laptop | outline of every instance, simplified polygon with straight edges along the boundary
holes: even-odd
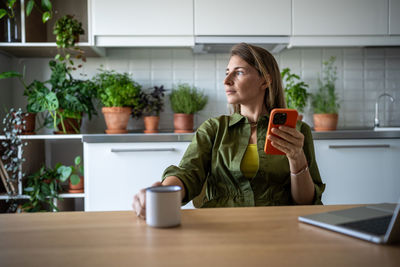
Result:
[[[302,216],[297,217],[299,221],[324,228],[344,234],[379,244],[386,244],[398,242],[400,239],[400,203],[397,204],[383,203],[381,204],[377,204],[347,209],[333,211]]]

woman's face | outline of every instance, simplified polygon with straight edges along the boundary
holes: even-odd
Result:
[[[264,78],[257,73],[259,72],[240,57],[235,55],[230,58],[230,60],[226,69],[226,76],[224,80],[225,89],[227,97],[228,104],[240,104],[244,105],[249,104],[255,104],[260,102],[260,97],[263,101],[265,92],[267,85]]]

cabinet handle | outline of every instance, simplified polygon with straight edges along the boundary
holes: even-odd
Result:
[[[391,146],[388,144],[373,144],[369,145],[329,145],[329,148],[332,149],[352,148],[388,148]]]
[[[173,148],[139,148],[125,149],[121,149],[113,148],[112,147],[111,152],[115,153],[119,153],[124,152],[122,153],[129,152],[147,152],[164,151],[174,151],[177,149]]]

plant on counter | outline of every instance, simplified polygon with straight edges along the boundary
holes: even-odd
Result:
[[[337,126],[338,116],[338,111],[340,106],[337,94],[335,88],[335,82],[337,79],[337,68],[333,65],[335,61],[336,57],[330,57],[328,61],[323,61],[323,74],[322,80],[318,77],[318,84],[319,84],[317,92],[311,95],[312,99],[312,105],[314,112],[314,127],[316,131],[320,131],[335,130]]]
[[[307,100],[310,95],[307,91],[309,85],[302,81],[301,81],[299,76],[291,72],[289,68],[284,68],[281,74],[282,78],[285,83],[285,91],[284,89],[286,99],[286,103],[288,108],[295,109],[299,111],[299,113],[303,113],[304,109],[307,104]],[[303,115],[299,115],[299,119],[300,121]]]
[[[110,134],[123,133],[127,132],[126,128],[133,108],[141,107],[141,87],[137,82],[133,81],[128,73],[118,73],[113,70],[108,70],[100,69],[100,72],[93,78],[97,89],[97,95],[103,106],[102,111],[104,115],[107,126],[106,133]]]
[[[171,103],[171,107],[174,113],[174,127],[176,133],[182,133],[193,132],[193,114],[203,109],[207,103],[208,97],[199,91],[196,87],[185,84],[178,84],[177,88],[173,88],[171,93],[169,97]]]
[[[84,30],[82,27],[82,23],[75,19],[73,15],[65,15],[56,21],[56,23],[54,27],[53,34],[56,35],[56,43],[58,48],[60,52],[55,56],[55,60],[58,60],[62,62],[67,62],[73,67],[68,67],[74,70],[76,69],[74,66],[74,62],[71,57],[71,53],[76,53],[75,58],[78,59],[82,59],[83,63],[87,61],[84,55],[84,51],[77,46],[76,47],[76,43],[79,42],[79,35],[84,34]],[[78,67],[82,67],[81,63]]]
[[[18,78],[24,88],[23,95],[27,97],[27,104],[26,108],[27,114],[25,118],[26,122],[26,127],[22,130],[22,134],[34,134],[35,130],[35,126],[36,114],[41,112],[48,111],[50,116],[55,117],[55,112],[58,108],[59,104],[55,93],[50,90],[46,85],[47,82],[42,82],[35,80],[27,86],[27,84],[24,79],[25,73],[25,66],[22,75],[18,72],[12,71],[0,73],[0,79],[11,78]]]
[[[19,176],[19,172],[22,168],[23,161],[24,163],[26,158],[23,158],[24,147],[28,144],[22,141],[19,135],[21,134],[22,130],[25,126],[25,112],[24,114],[20,108],[16,112],[12,107],[9,111],[4,118],[3,121],[4,128],[3,128],[5,139],[1,143],[4,149],[3,154],[1,158],[5,163],[3,167],[2,162],[0,168],[4,167],[7,173],[7,184],[15,183],[25,175],[23,173],[21,178]],[[14,189],[7,193],[17,193],[13,185],[10,187]],[[9,177],[8,174],[12,174]]]
[[[89,80],[77,80],[73,78],[66,66],[66,63],[57,62],[52,60],[49,63],[52,73],[49,82],[52,86],[52,90],[56,95],[59,104],[58,109],[56,112],[56,116],[52,116],[53,128],[59,133],[79,133],[80,131],[81,120],[84,113],[88,115],[90,121],[92,115],[97,115],[97,113],[92,100],[96,97],[96,91],[95,84]]]
[[[154,86],[152,91],[142,92],[141,94],[141,98],[140,102],[141,104],[133,108],[132,113],[132,117],[139,117],[144,116],[144,120],[145,128],[144,133],[154,133],[158,132],[158,126],[160,117],[160,113],[163,109],[164,105],[164,94],[165,90],[162,84],[161,86]]]
[[[24,191],[30,198],[22,207],[23,210],[27,212],[50,211],[54,210],[59,212],[59,210],[53,202],[54,199],[59,199],[59,193],[62,189],[60,181],[60,175],[56,169],[46,168],[44,165],[40,170],[33,174],[28,176],[26,180],[26,185]]]
[[[78,156],[74,158],[74,165],[72,166],[67,166],[59,164],[56,165],[57,172],[60,176],[60,181],[63,182],[67,181],[69,178],[69,192],[72,193],[79,193],[83,192],[83,174],[84,172],[83,167],[81,163],[81,158],[82,157]]]

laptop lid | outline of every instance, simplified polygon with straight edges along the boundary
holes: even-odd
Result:
[[[339,210],[302,216],[297,217],[299,221],[321,227],[330,230],[338,232],[355,237],[376,243],[392,243],[399,240],[400,228],[400,204],[392,204],[384,203],[375,205]]]

